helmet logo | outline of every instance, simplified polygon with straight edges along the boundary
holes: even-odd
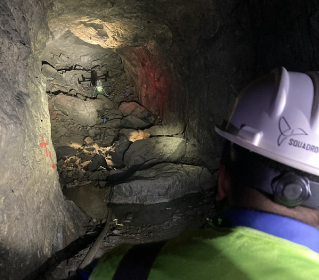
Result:
[[[280,134],[277,140],[277,143],[279,147],[284,141],[292,136],[299,135],[308,135],[304,130],[300,128],[296,128],[292,129],[289,124],[285,118],[286,117],[281,117],[279,121],[279,128]]]

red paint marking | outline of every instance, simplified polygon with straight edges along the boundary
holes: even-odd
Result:
[[[55,164],[53,163],[51,151],[48,151],[47,146],[48,146],[48,142],[45,142],[44,137],[42,134],[42,142],[40,144],[41,147],[45,147],[46,151],[46,156],[47,158],[49,154],[52,164],[53,165],[51,165],[53,169],[55,168]]]
[[[50,159],[51,157],[52,167],[54,170],[55,166],[52,159],[51,151],[49,151]]]
[[[48,149],[47,151],[48,142],[46,142],[44,141],[44,137],[42,134],[42,141],[44,142],[40,143],[41,148],[42,147],[45,147],[46,151],[46,157],[48,157]]]

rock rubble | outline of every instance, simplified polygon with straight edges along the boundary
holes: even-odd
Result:
[[[184,126],[178,123],[166,126],[154,120],[159,120],[136,100],[130,101],[124,100],[117,105],[113,94],[108,98],[101,96],[95,99],[82,100],[74,96],[68,96],[61,93],[57,95],[50,95],[52,126],[52,137],[57,153],[60,181],[65,194],[70,198],[74,197],[70,189],[89,184],[88,193],[91,187],[113,189],[112,195],[109,200],[111,203],[122,204],[150,204],[170,201],[190,193],[206,191],[212,187],[213,178],[209,171],[204,167],[181,163],[186,152],[186,141],[183,136]],[[80,206],[85,213],[92,213],[91,209],[87,211],[81,202]],[[104,216],[100,212],[93,217]],[[82,189],[83,196],[82,201],[86,198]]]

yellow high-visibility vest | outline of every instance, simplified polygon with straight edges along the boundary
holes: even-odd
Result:
[[[187,231],[177,237],[170,240],[162,247],[151,268],[148,280],[174,280],[179,279],[184,280],[256,280],[319,280],[319,255],[308,248],[284,239],[253,229],[245,227],[234,227],[225,229],[213,228]],[[130,249],[133,245],[123,245],[116,248],[102,257],[91,275],[90,280],[103,280],[112,278],[124,254]]]

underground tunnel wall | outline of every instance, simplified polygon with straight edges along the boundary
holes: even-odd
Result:
[[[0,69],[0,153],[1,157],[0,206],[1,210],[0,219],[0,247],[1,279],[22,279],[39,265],[54,252],[60,249],[77,237],[83,215],[73,204],[65,201],[61,192],[55,166],[56,162],[54,149],[51,142],[50,120],[48,110],[47,97],[43,88],[42,79],[40,71],[41,64],[39,56],[49,35],[45,15],[45,8],[42,1],[35,0],[27,1],[10,1],[0,1],[1,20],[0,29],[1,42],[0,47],[1,58]]]
[[[140,94],[147,93],[147,89],[141,89],[145,85],[131,68],[142,66],[140,57],[134,58],[134,52],[140,48],[155,73],[165,73],[163,81],[168,81],[169,87],[161,86],[167,98],[162,109],[158,97],[143,99],[144,105],[163,117],[165,123],[175,119],[186,124],[186,135],[189,144],[188,153],[184,160],[197,158],[199,164],[204,164],[212,169],[217,167],[220,143],[213,131],[214,124],[221,122],[227,108],[245,85],[255,77],[279,66],[285,66],[289,70],[301,71],[318,70],[318,4],[314,2],[296,1],[232,1],[226,2],[221,0],[209,1],[120,1],[46,1],[34,0],[26,1],[18,0],[12,1],[1,1],[1,62],[0,66],[1,126],[0,148],[2,177],[1,184],[1,242],[2,278],[20,279],[51,254],[72,239],[78,228],[77,223],[82,217],[72,205],[65,202],[61,193],[56,171],[51,165],[55,163],[55,154],[51,143],[50,124],[47,100],[41,80],[39,56],[49,38],[58,37],[68,30],[89,43],[91,35],[101,46],[116,49],[126,62],[127,73],[131,76]],[[111,36],[106,40],[104,35],[96,36],[100,25],[94,25],[94,20],[109,26]],[[120,36],[115,35],[121,20],[127,21]],[[45,16],[46,8],[49,12],[49,32]],[[158,74],[152,77],[156,83]],[[105,6],[108,12],[101,12]],[[153,94],[158,93],[155,86]]]
[[[255,54],[248,3],[244,2],[232,1],[226,4],[222,1],[144,1],[66,1],[56,0],[51,3],[48,13],[48,22],[50,30],[50,41],[60,37],[67,32],[71,32],[86,43],[112,49],[122,57],[126,72],[134,86],[140,102],[155,115],[162,119],[164,124],[181,123],[185,128],[184,135],[187,140],[187,151],[183,161],[192,164],[203,165],[212,170],[218,167],[220,142],[214,131],[214,125],[221,122],[224,113],[241,88],[254,77]]]
[[[214,126],[222,122],[222,118],[239,92],[254,76],[255,50],[253,44],[253,35],[250,31],[251,24],[248,4],[232,1],[226,4],[222,1],[205,1],[178,1],[159,3],[155,1],[140,1],[142,13],[147,14],[149,18],[155,19],[166,26],[166,32],[162,32],[160,39],[156,38],[139,46],[122,46],[116,50],[123,59],[126,72],[137,89],[142,104],[156,115],[160,116],[165,124],[182,123],[185,128],[184,135],[187,141],[187,152],[182,161],[187,163],[206,166],[211,170],[218,168],[221,142],[214,132]]]

